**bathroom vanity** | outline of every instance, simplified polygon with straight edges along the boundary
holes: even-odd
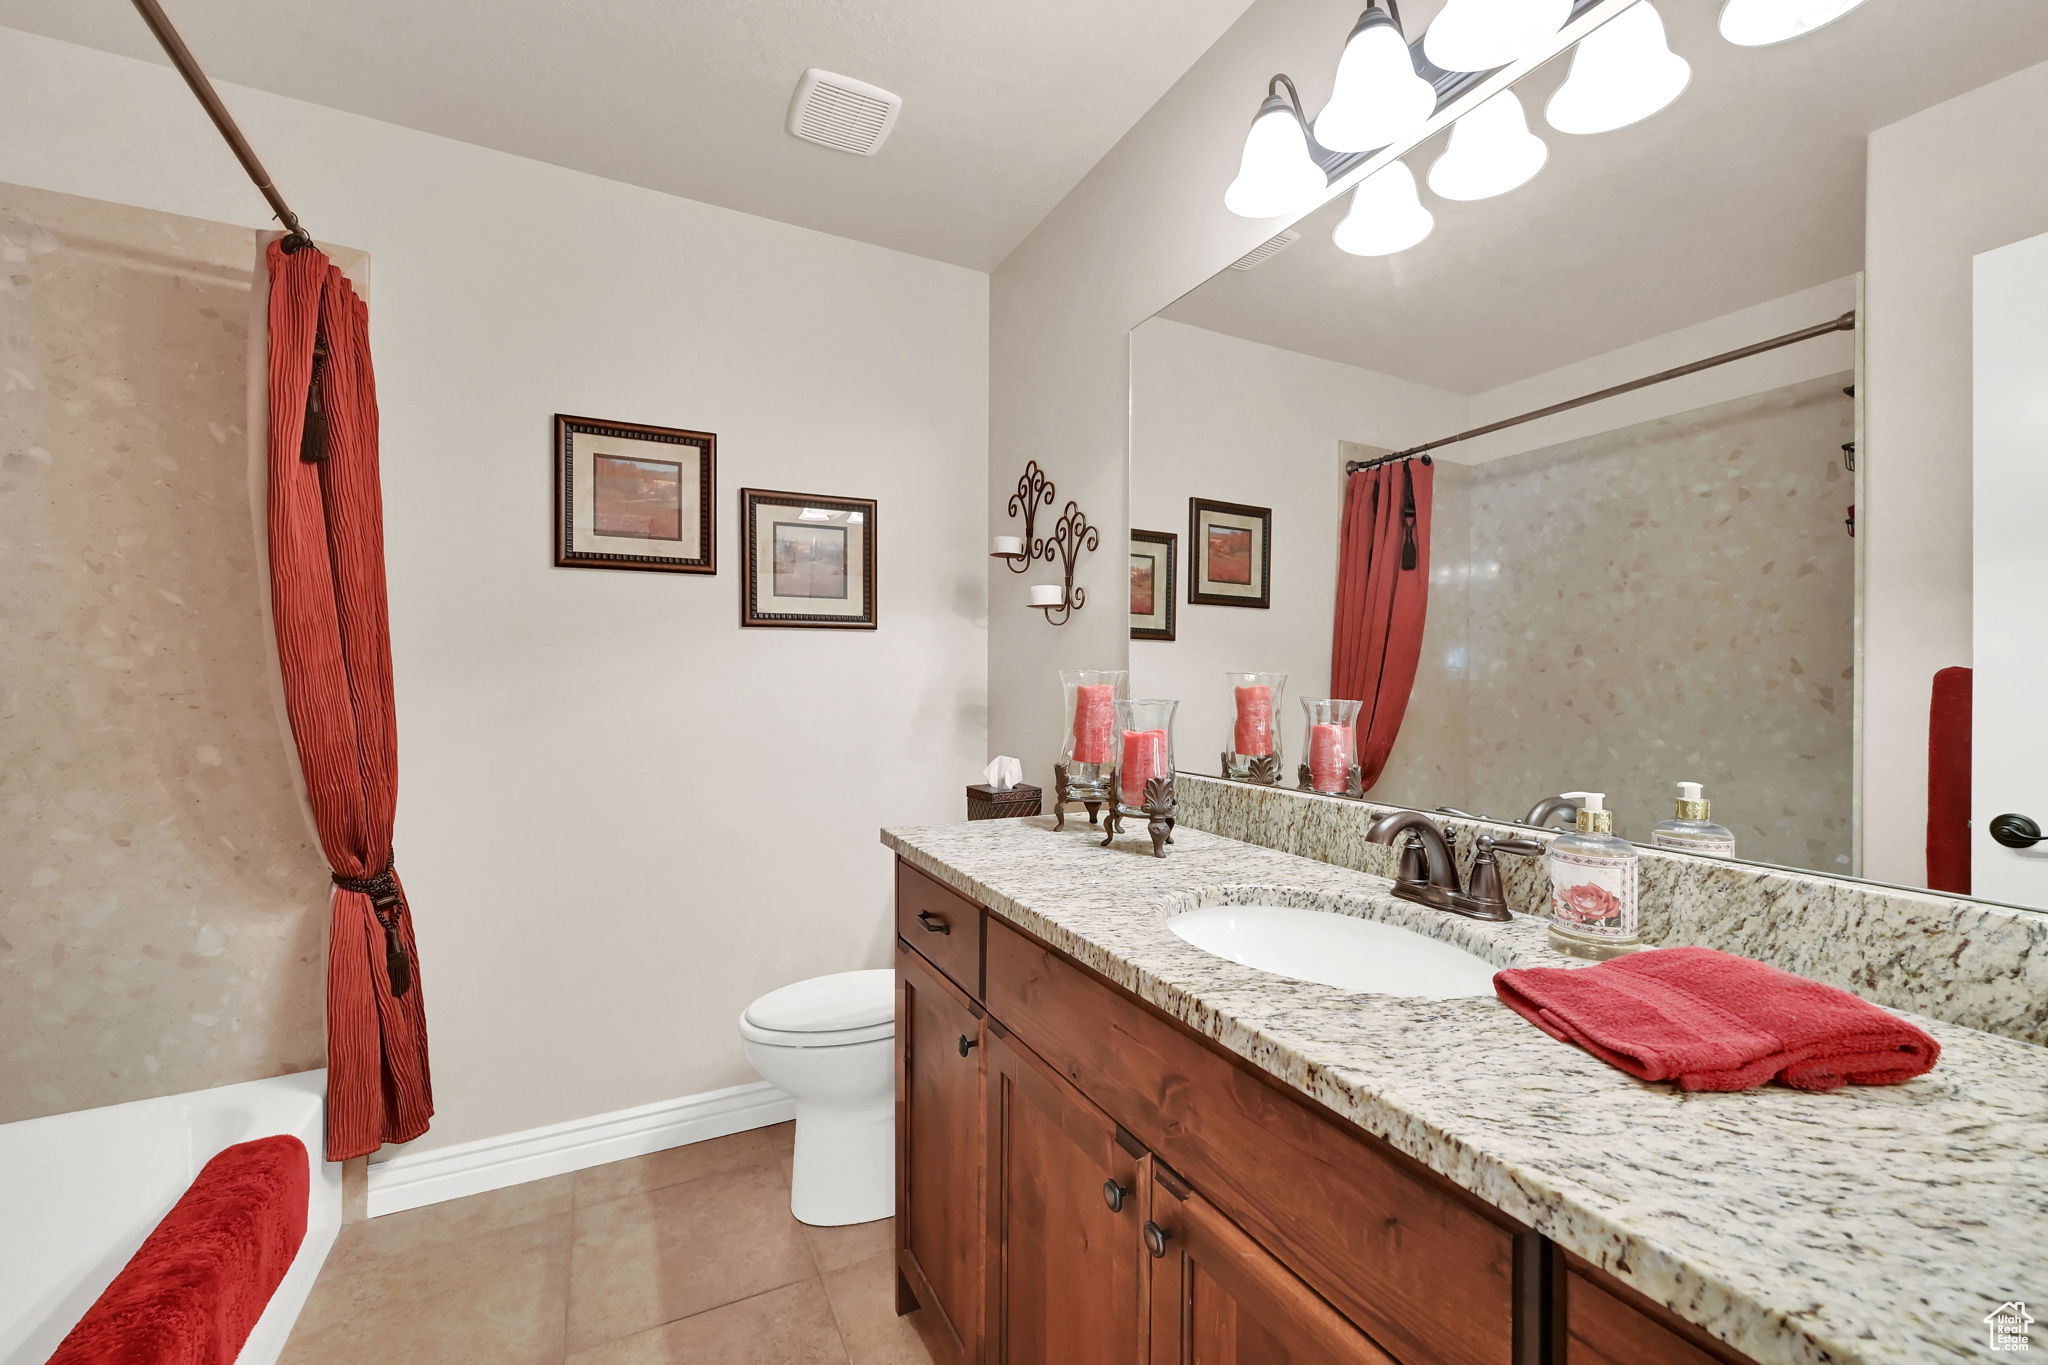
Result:
[[[1540,1033],[1488,997],[1441,1000],[1350,994],[1211,957],[1167,929],[1174,912],[1262,898],[1396,923],[1507,965],[1548,962],[1540,920],[1482,925],[1391,899],[1386,880],[1183,828],[1169,860],[1038,819],[885,831],[897,860],[898,1308],[925,1308],[962,1362],[1316,1362],[1421,1365],[1923,1361],[1971,1358],[1974,1319],[2026,1287],[2008,1283],[2012,1246],[2048,1226],[2048,1199],[2030,1180],[2048,1123],[2048,1051],[1935,1023],[1946,1056],[1931,1077],[1891,1090],[1693,1096],[1639,1083]]]

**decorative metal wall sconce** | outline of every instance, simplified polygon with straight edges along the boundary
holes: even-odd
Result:
[[[1062,583],[1031,586],[1029,605],[1044,612],[1049,624],[1060,625],[1086,604],[1086,592],[1074,585],[1075,563],[1081,551],[1099,550],[1099,533],[1071,499],[1067,502],[1050,535],[1038,538],[1035,534],[1037,508],[1054,504],[1056,489],[1035,461],[1030,461],[1006,507],[1011,517],[1023,516],[1025,522],[1023,538],[996,536],[990,557],[1005,560],[1011,572],[1023,574],[1034,561],[1059,562],[1062,570]]]

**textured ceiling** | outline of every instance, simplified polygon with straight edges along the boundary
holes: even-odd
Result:
[[[1249,0],[1046,0],[1023,6],[976,0],[346,0],[165,0],[166,8],[213,77],[715,204],[978,269],[992,269],[1248,6]],[[904,112],[877,156],[857,157],[801,142],[783,131],[789,98],[801,71],[815,65],[868,81],[904,96]],[[126,0],[0,0],[0,24],[160,62],[162,57]]]
[[[1541,121],[1541,108],[1565,70],[1556,62],[1518,86],[1535,130],[1551,144],[1550,161],[1532,182],[1495,200],[1455,204],[1423,194],[1438,223],[1432,236],[1408,252],[1377,259],[1347,256],[1330,243],[1349,197],[1325,206],[1300,224],[1303,240],[1251,272],[1224,271],[1164,312],[1179,321],[1461,392],[1476,393],[1854,273],[1863,259],[1865,137],[1870,131],[2048,57],[2048,0],[1877,0],[1817,34],[1768,49],[1737,49],[1715,33],[1716,6],[1704,0],[1658,0],[1674,49],[1694,64],[1693,83],[1673,106],[1633,128],[1585,138],[1557,134]],[[1408,156],[1420,179],[1441,148],[1437,141]]]

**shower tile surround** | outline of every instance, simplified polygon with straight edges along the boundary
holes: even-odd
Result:
[[[1982,1315],[2021,1293],[2013,1254],[2048,1218],[2038,1172],[2048,1157],[2048,1053],[2027,1044],[1924,1018],[1945,1052],[1933,1073],[1902,1085],[1814,1094],[1779,1087],[1703,1096],[1643,1083],[1542,1034],[1489,998],[1432,1001],[1353,993],[1273,975],[1208,955],[1172,934],[1166,918],[1196,905],[1279,901],[1382,918],[1458,944],[1501,964],[1551,964],[1541,923],[1481,924],[1391,899],[1385,882],[1350,869],[1202,832],[1231,784],[1182,777],[1182,828],[1166,860],[1130,836],[1106,851],[1088,826],[1053,832],[1048,817],[883,830],[882,842],[908,861],[1224,1047],[1704,1328],[1763,1365],[1916,1365],[1978,1358]],[[1280,838],[1329,801],[1244,786],[1262,802],[1257,822]],[[1343,843],[1342,824],[1293,833],[1306,846]]]
[[[1696,944],[1748,956],[1852,991],[1879,1004],[2048,1047],[2048,913],[1798,872],[1639,848],[1643,936],[1655,945]],[[1175,778],[1182,825],[1294,855],[1387,878],[1394,874],[1396,849],[1366,841],[1366,826],[1395,807],[1180,773]],[[1497,857],[1509,907],[1523,915],[1544,914],[1549,890],[1540,859],[1503,854]],[[1532,836],[1525,827],[1435,816],[1452,833],[1461,877],[1468,877],[1477,834]]]

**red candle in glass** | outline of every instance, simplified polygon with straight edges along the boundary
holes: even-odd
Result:
[[[1073,723],[1074,746],[1073,761],[1077,763],[1106,764],[1112,761],[1112,740],[1115,724],[1114,689],[1113,684],[1084,684],[1076,687]]]
[[[1342,793],[1347,789],[1349,771],[1353,764],[1353,732],[1350,726],[1329,723],[1317,723],[1311,729],[1309,764],[1312,785],[1317,792]]]
[[[1127,731],[1123,738],[1122,765],[1119,774],[1119,783],[1124,805],[1140,808],[1144,803],[1145,785],[1153,778],[1166,775],[1167,735],[1165,730]]]
[[[1234,752],[1242,756],[1255,757],[1273,754],[1273,720],[1272,689],[1266,685],[1240,685],[1235,688],[1236,716],[1234,734]]]

